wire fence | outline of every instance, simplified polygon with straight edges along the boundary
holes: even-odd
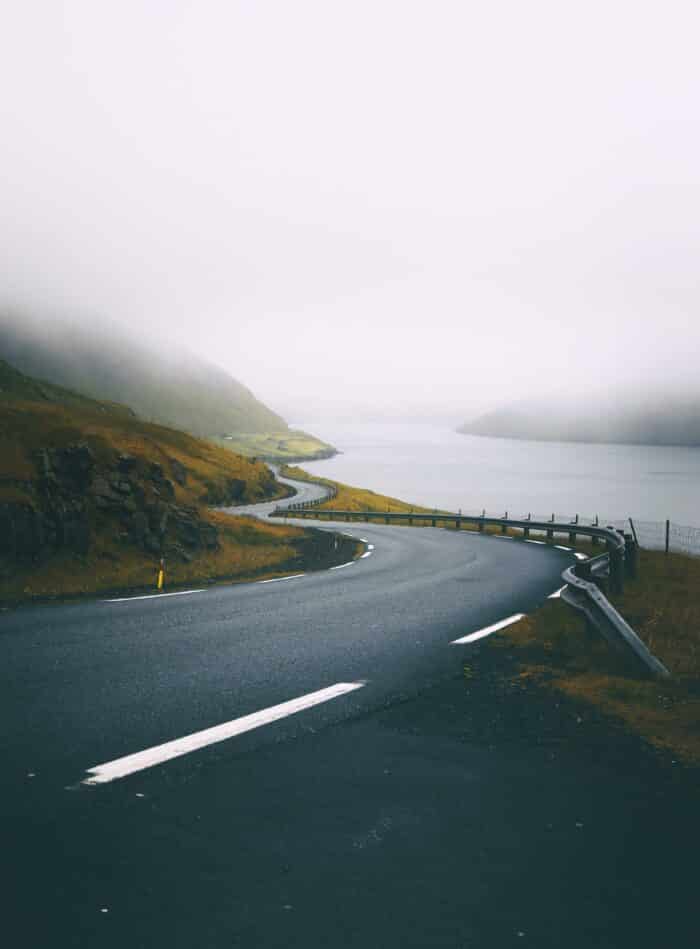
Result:
[[[551,520],[561,523],[570,523],[573,529],[578,524],[589,526],[610,526],[626,532],[634,531],[639,546],[644,549],[680,553],[693,556],[700,556],[700,528],[687,525],[681,525],[671,521],[655,521],[631,519],[609,519],[552,512],[545,514],[532,512],[465,509],[461,513],[472,516],[509,517],[522,520],[545,521]]]

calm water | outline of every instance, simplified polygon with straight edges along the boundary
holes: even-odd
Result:
[[[307,422],[303,427],[333,444],[344,453],[330,460],[305,464],[306,470],[347,483],[370,488],[423,506],[472,511],[484,508],[490,513],[580,515],[609,519],[631,517],[649,520],[673,519],[676,523],[700,526],[700,449],[533,442],[460,435],[435,425],[395,423],[336,424]]]

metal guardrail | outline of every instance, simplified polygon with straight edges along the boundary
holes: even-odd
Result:
[[[611,645],[625,653],[648,672],[657,677],[669,677],[669,671],[650,651],[609,601],[603,591],[623,593],[625,576],[633,577],[637,574],[638,548],[633,536],[611,526],[588,525],[578,522],[559,522],[552,520],[515,519],[463,514],[409,512],[405,513],[324,509],[320,511],[312,510],[329,499],[325,498],[306,504],[301,503],[273,511],[271,516],[321,517],[325,515],[331,520],[383,521],[388,523],[428,523],[436,527],[438,522],[453,524],[458,531],[463,524],[475,525],[481,533],[487,526],[499,527],[504,534],[510,529],[521,529],[526,539],[532,530],[544,534],[551,541],[555,534],[567,534],[570,543],[575,544],[578,535],[590,538],[593,544],[605,544],[606,552],[570,566],[561,574],[566,585],[561,595],[569,606],[581,612]]]

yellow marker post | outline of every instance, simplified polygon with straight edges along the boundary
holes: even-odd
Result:
[[[160,567],[158,572],[157,587],[159,591],[163,589],[164,583],[164,572],[165,562],[162,558],[160,562]]]

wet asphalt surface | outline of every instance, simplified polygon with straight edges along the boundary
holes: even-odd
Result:
[[[0,717],[2,736],[3,930],[7,946],[261,947],[316,946],[696,946],[692,860],[698,825],[693,780],[605,721],[591,722],[568,704],[507,688],[502,650],[449,645],[452,639],[513,613],[531,611],[557,586],[568,555],[559,551],[451,531],[340,524],[375,547],[371,556],[345,568],[272,584],[243,584],[170,599],[25,608],[0,616]],[[254,731],[100,787],[81,785],[87,768],[340,682],[365,681],[360,690]],[[465,658],[478,670],[467,682],[461,674]]]

